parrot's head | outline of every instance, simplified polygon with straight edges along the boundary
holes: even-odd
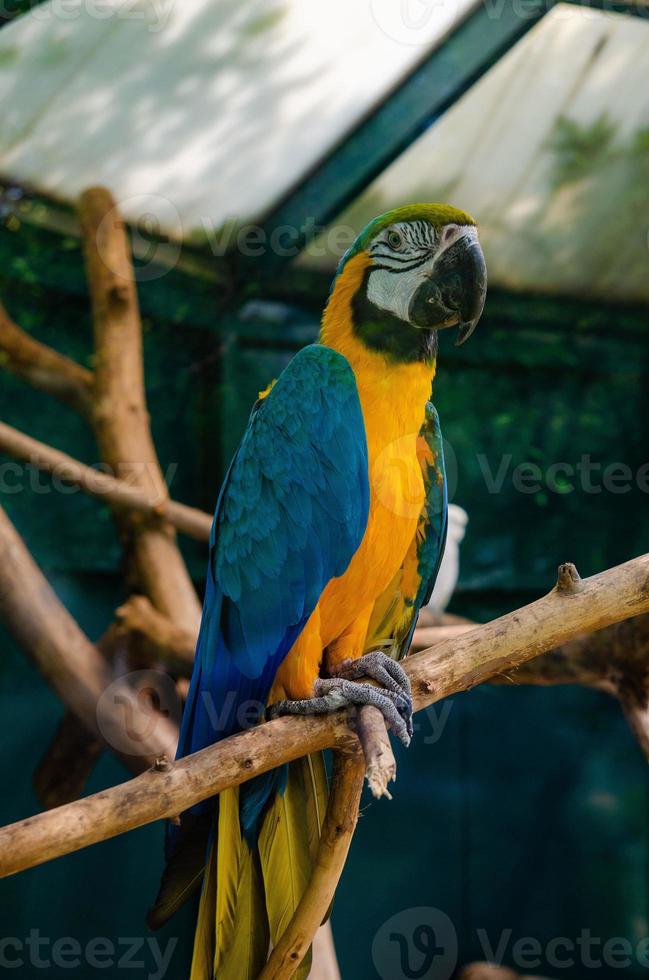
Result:
[[[457,344],[463,343],[474,330],[484,307],[487,282],[486,267],[475,222],[468,214],[447,205],[437,204],[417,204],[395,209],[376,218],[368,224],[342,259],[333,286],[329,306],[348,305],[348,314],[355,336],[368,347],[398,361],[429,360],[435,356],[438,329],[458,327]]]

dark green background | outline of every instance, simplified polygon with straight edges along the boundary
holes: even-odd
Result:
[[[484,930],[495,948],[503,929],[512,929],[511,941],[531,935],[544,946],[555,937],[577,938],[584,927],[600,938],[623,937],[635,944],[649,932],[647,768],[614,702],[583,689],[483,689],[454,699],[440,738],[434,742],[430,717],[419,716],[421,731],[408,753],[399,751],[399,777],[393,802],[366,803],[334,910],[334,926],[344,980],[378,977],[371,953],[385,964],[391,940],[380,929],[393,914],[406,941],[427,918],[416,907],[436,907],[451,917],[463,962],[483,957],[476,930]],[[444,337],[435,396],[456,471],[456,499],[470,514],[455,611],[489,619],[550,589],[558,562],[574,559],[584,576],[649,550],[647,495],[636,487],[627,493],[568,491],[566,484],[521,494],[512,486],[511,471],[521,462],[576,464],[584,453],[600,464],[627,463],[635,473],[647,459],[648,356],[646,311],[584,307],[576,302],[492,294],[478,334],[459,351]],[[242,430],[252,401],[300,344],[313,339],[326,290],[321,282],[303,292],[300,308],[274,302],[249,305],[242,316],[220,313],[216,286],[174,273],[141,287],[148,391],[155,436],[163,466],[178,465],[171,486],[175,498],[212,509],[223,467]],[[160,873],[162,827],[156,824],[0,883],[1,936],[25,940],[33,928],[52,941],[69,935],[84,945],[93,937],[148,939],[143,918]],[[93,638],[102,634],[120,597],[119,552],[106,509],[79,494],[48,493],[47,481],[10,490],[14,473],[3,469],[2,501],[66,605]],[[23,227],[18,232],[0,231],[0,295],[15,318],[36,336],[88,364],[90,329],[78,244]],[[37,811],[30,777],[62,714],[61,706],[5,634],[0,634],[1,824]],[[92,440],[74,413],[0,373],[0,418],[91,463],[97,460]],[[136,954],[145,966],[49,969],[52,976],[144,978],[155,972],[151,955]],[[189,917],[167,929],[160,941],[181,937],[168,977],[183,980],[191,925]],[[126,778],[125,769],[104,755],[87,789],[93,791]],[[529,972],[577,980],[593,973],[578,962],[571,968],[542,963]],[[495,472],[506,453],[513,457],[501,492],[490,493],[480,465]],[[182,543],[200,589],[205,555],[200,544]],[[637,964],[621,971],[603,968],[601,974],[640,977],[647,971]],[[27,963],[13,974],[31,980],[44,970]]]

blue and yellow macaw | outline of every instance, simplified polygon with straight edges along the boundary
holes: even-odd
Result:
[[[370,702],[381,709],[391,730],[407,744],[412,733],[412,702],[407,676],[397,661],[406,655],[421,606],[428,601],[444,548],[447,502],[440,426],[430,398],[436,363],[438,329],[459,326],[458,344],[469,338],[481,314],[486,294],[486,270],[475,223],[468,214],[445,205],[424,204],[395,209],[370,222],[340,263],[324,314],[319,342],[300,351],[254,406],[246,431],[224,481],[213,524],[205,600],[192,681],[183,718],[178,754],[180,758],[261,721],[266,715],[318,713]],[[166,873],[148,922],[155,927],[163,922],[202,884],[191,980],[253,980],[289,922],[309,879],[328,795],[323,758],[311,756],[255,779],[193,808],[168,832]],[[297,975],[309,974],[308,956]]]

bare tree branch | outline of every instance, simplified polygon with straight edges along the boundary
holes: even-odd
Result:
[[[307,888],[289,925],[260,974],[259,980],[284,980],[291,977],[305,956],[330,905],[343,870],[357,821],[365,768],[362,754],[357,748],[356,752],[335,752],[332,787],[315,865]]]
[[[87,780],[103,749],[103,744],[91,734],[79,718],[69,710],[63,717],[46,752],[34,773],[33,782],[34,791],[43,808],[50,809],[63,805],[79,798]]]
[[[158,819],[174,816],[201,800],[297,757],[329,747],[345,749],[352,739],[343,712],[316,718],[282,718],[259,726],[178,761],[162,773],[147,773],[125,784],[0,830],[0,875],[8,875]],[[527,606],[409,658],[405,665],[412,683],[415,709],[420,710],[447,696],[475,686],[571,639],[585,630],[599,629],[623,619],[649,612],[649,554],[584,580],[579,592],[566,593],[554,588],[548,595]]]
[[[42,674],[64,703],[73,711],[93,737],[112,748],[121,744],[124,719],[124,710],[116,710],[119,704],[136,716],[141,712],[132,693],[126,686],[115,688],[115,697],[105,701],[104,724],[99,728],[96,705],[108,687],[116,684],[106,662],[98,650],[88,639],[61,603],[32,557],[4,511],[0,507],[0,617],[23,650],[32,658]],[[141,742],[142,766],[150,765],[152,760],[164,753],[174,753],[177,731],[172,724],[160,716],[153,732]],[[134,759],[128,755],[127,763],[134,767]]]
[[[18,377],[28,382],[34,387],[53,395],[70,405],[82,414],[88,416],[91,410],[93,377],[91,372],[45,345],[35,340],[18,326],[10,317],[5,308],[0,303],[0,363]]]
[[[452,639],[465,633],[474,628],[477,624],[473,623],[469,624],[458,624],[420,627],[415,630],[411,648],[412,652],[417,652],[443,640]]]
[[[116,622],[111,625],[95,645],[107,662],[108,670],[115,659],[123,661],[123,666],[138,660],[137,667],[150,666],[163,658],[168,665],[180,668],[189,674],[191,665],[185,658],[188,652],[187,637],[156,612],[144,596],[134,596],[116,611]],[[67,710],[34,774],[33,783],[36,795],[43,808],[50,809],[78,799],[104,747],[71,710]],[[172,638],[176,633],[182,638],[184,652],[162,646],[160,636],[147,637],[136,629],[146,626],[147,612],[129,627],[131,602],[137,608],[140,604],[149,610],[153,622],[162,622]],[[134,755],[123,759],[131,770],[140,772],[149,765],[158,754],[156,745],[155,755],[141,761]],[[151,719],[151,707],[137,728],[145,731]],[[178,735],[173,728],[174,738]],[[137,723],[134,717],[130,723]]]
[[[102,496],[116,515],[134,584],[146,591],[161,610],[194,635],[200,618],[200,605],[169,525],[175,523],[202,540],[209,535],[210,518],[199,511],[170,501],[151,438],[145,401],[141,325],[128,244],[123,225],[108,191],[98,189],[83,195],[79,213],[85,235],[85,251],[93,304],[97,373],[84,372],[84,398],[67,398],[90,419],[103,455],[103,461],[115,475],[125,471],[129,482],[99,472],[7,426],[0,425],[0,444],[8,451],[82,487],[86,491]],[[36,786],[47,805],[67,796],[75,787],[79,792],[98,754],[98,744],[91,729],[85,730],[68,717],[59,729],[37,772]],[[56,366],[60,375],[69,365],[67,360],[37,345],[5,317],[3,338],[22,351],[21,376],[36,384],[30,361],[38,358]],[[185,638],[180,659],[187,668]],[[170,752],[174,739],[166,737],[166,749]],[[126,630],[122,625],[119,636],[126,643]],[[144,765],[150,764],[151,756],[145,754]],[[77,732],[77,745],[71,736]]]
[[[86,493],[97,497],[116,509],[134,512],[155,520],[167,522],[183,533],[198,540],[205,541],[209,539],[212,517],[201,510],[171,500],[166,497],[156,499],[137,487],[100,470],[86,465],[66,454],[32,438],[9,425],[0,422],[0,450],[53,475],[58,479],[77,486]]]
[[[602,691],[618,699],[629,725],[645,756],[649,761],[649,615],[640,615],[592,632],[585,632],[536,658],[515,668],[493,676],[489,683],[500,685],[529,685],[548,686],[576,684]],[[414,631],[413,649],[419,649],[462,634],[476,628],[475,624],[428,627]]]
[[[96,357],[93,423],[102,458],[116,475],[125,475],[151,499],[166,504],[168,494],[151,436],[144,386],[141,321],[128,240],[123,222],[109,191],[93,187],[81,196],[79,210],[88,280],[92,303]],[[197,630],[200,615],[200,605],[170,527],[138,521],[136,515],[117,511],[118,524],[132,551],[137,580],[158,610],[186,629]]]
[[[162,661],[169,665],[178,667],[185,672],[190,671],[193,665],[197,633],[184,630],[155,609],[146,597],[139,595],[132,595],[116,612],[118,629],[130,636],[134,635],[140,639],[143,649],[150,652],[148,659]]]
[[[377,708],[371,705],[364,705],[358,710],[356,722],[357,734],[362,747],[366,768],[366,776],[369,789],[376,800],[382,797],[392,798],[387,788],[389,783],[396,780],[397,767],[383,716]]]

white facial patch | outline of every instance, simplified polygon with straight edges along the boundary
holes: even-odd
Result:
[[[396,223],[383,230],[372,244],[369,250],[374,266],[368,278],[367,297],[376,307],[392,314],[405,322],[409,322],[409,311],[413,298],[421,284],[430,277],[440,256],[461,237],[477,240],[477,229],[472,226],[447,224],[438,232],[427,221],[420,221]]]

